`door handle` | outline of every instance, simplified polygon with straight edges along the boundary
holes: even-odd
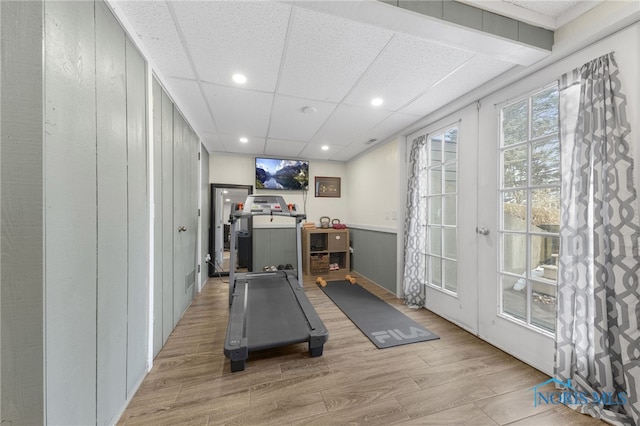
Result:
[[[186,232],[187,230],[188,229],[184,226],[179,226],[178,228],[178,232]]]
[[[490,232],[489,229],[483,227],[481,228],[476,227],[476,233],[477,233],[481,235],[485,236],[489,235]]]

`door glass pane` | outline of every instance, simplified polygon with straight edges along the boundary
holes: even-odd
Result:
[[[442,283],[442,277],[441,258],[437,257],[430,257],[431,275],[431,279],[430,283],[436,286],[441,287]]]
[[[444,259],[444,275],[445,289],[453,292],[457,292],[457,262],[450,260]]]
[[[531,173],[531,185],[534,186],[551,184],[555,184],[559,181],[560,175],[560,148],[558,138],[554,137],[552,139],[532,144]]]
[[[441,196],[436,196],[434,197],[429,197],[429,223],[434,224],[441,224]]]
[[[430,226],[428,235],[429,241],[429,254],[434,255],[440,256],[442,254],[441,251],[442,244],[441,235],[441,229],[443,228],[438,227]]]
[[[527,161],[528,151],[527,146],[520,146],[520,147],[508,149],[503,152],[503,188],[513,188],[526,186],[528,173],[527,168]]]
[[[435,167],[430,169],[430,195],[441,194],[442,188],[442,174],[441,167]]]
[[[431,136],[429,146],[430,144],[430,152],[429,156],[430,160],[430,165],[436,165],[441,164],[442,160],[442,135]]]
[[[445,165],[444,172],[445,179],[444,192],[447,193],[455,193],[457,190],[457,173],[456,171],[457,167],[456,163],[450,163]]]
[[[444,256],[451,259],[456,259],[457,255],[456,228],[443,228]]]
[[[548,236],[532,235],[530,251],[531,255],[531,266],[533,269],[531,275],[535,277],[542,277],[549,280],[556,281],[557,279],[557,264],[559,244],[559,236]]]
[[[558,134],[558,91],[556,87],[551,87],[533,96],[532,97],[532,139],[551,134]]]
[[[560,220],[560,189],[557,187],[552,188],[536,189],[531,191],[531,230],[535,232],[545,232],[558,233]]]
[[[503,146],[513,145],[512,144],[526,141],[528,138],[528,103],[526,98],[524,100],[508,106],[502,110],[502,134]]]
[[[503,230],[512,231],[526,231],[527,209],[526,191],[522,190],[517,191],[506,191],[502,193],[503,221],[502,226]]]
[[[542,328],[552,332],[555,331],[556,311],[556,307],[557,285],[548,283],[549,282],[535,281],[531,281],[532,289],[531,322],[534,324]]]
[[[509,272],[526,277],[526,235],[522,234],[513,234],[505,233],[503,236],[503,258],[502,271]]]
[[[445,142],[444,157],[444,162],[455,159],[457,154],[458,132],[458,128],[453,128],[444,133],[444,138]]]
[[[443,223],[446,225],[456,225],[457,219],[456,221],[457,215],[456,205],[457,197],[454,195],[450,196],[443,196],[444,202]]]
[[[522,320],[526,321],[526,308],[527,302],[526,279],[505,275],[501,275],[502,293],[502,311]]]

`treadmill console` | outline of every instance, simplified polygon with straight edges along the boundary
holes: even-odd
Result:
[[[237,217],[243,217],[255,215],[271,215],[294,216],[299,216],[296,206],[293,204],[287,204],[282,196],[268,195],[249,195],[244,204],[237,204],[235,212],[231,214]]]

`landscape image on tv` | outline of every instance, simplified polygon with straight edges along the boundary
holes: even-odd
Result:
[[[309,176],[309,165],[308,161],[265,158],[256,158],[256,164],[255,168],[256,172],[256,189],[298,190],[305,190],[308,188]]]

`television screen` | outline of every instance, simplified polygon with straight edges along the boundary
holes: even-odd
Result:
[[[266,158],[255,158],[256,185],[256,189],[296,190],[305,190],[308,188],[309,176],[309,161]]]

